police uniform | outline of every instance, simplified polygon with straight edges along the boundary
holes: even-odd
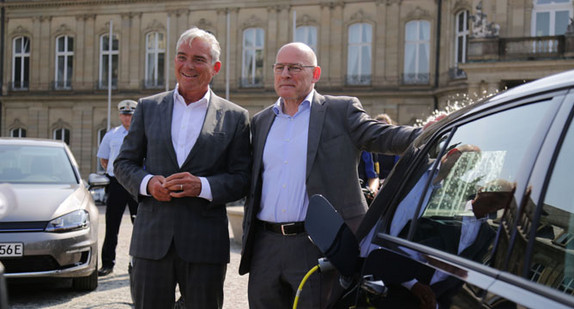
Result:
[[[127,203],[130,212],[132,224],[136,216],[138,204],[116,179],[113,172],[113,163],[119,153],[124,138],[129,131],[122,125],[110,129],[104,137],[100,145],[97,155],[98,158],[108,160],[106,174],[110,180],[107,190],[108,196],[106,203],[106,230],[104,242],[102,248],[102,267],[98,272],[98,276],[104,276],[112,272],[115,262],[115,250],[117,245],[119,229],[124,211]],[[118,110],[120,114],[133,114],[138,103],[131,100],[123,100],[118,105]]]

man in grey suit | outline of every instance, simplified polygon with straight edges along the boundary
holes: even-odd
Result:
[[[140,99],[129,130],[114,165],[117,179],[139,202],[138,215],[135,221],[129,254],[133,256],[133,289],[136,308],[172,308],[174,304],[175,287],[178,283],[187,308],[223,308],[223,285],[227,265],[230,259],[230,247],[227,216],[225,206],[227,202],[238,200],[247,193],[251,160],[250,153],[249,118],[247,110],[217,96],[210,90],[209,83],[221,68],[219,44],[214,36],[200,29],[192,28],[183,33],[178,40],[175,61],[175,72],[177,83],[175,90]]]
[[[329,200],[351,228],[355,231],[367,209],[357,173],[357,167],[361,150],[391,154],[401,154],[421,131],[415,128],[387,125],[370,118],[365,112],[357,98],[347,97],[323,96],[314,90],[315,83],[319,81],[321,72],[312,49],[301,43],[290,43],[279,49],[274,66],[275,90],[279,97],[275,104],[256,114],[252,120],[253,165],[250,191],[245,208],[243,244],[240,274],[249,273],[248,296],[251,309],[266,308],[291,308],[298,286],[305,275],[316,263],[321,254],[309,240],[303,226],[309,199],[313,194],[321,194]],[[299,303],[300,308],[324,308],[329,306],[328,301],[336,277],[328,273],[310,276],[300,296]]]

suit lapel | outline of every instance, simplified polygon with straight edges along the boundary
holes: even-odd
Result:
[[[258,174],[258,178],[262,167],[263,153],[266,141],[271,127],[276,116],[272,109],[273,108],[267,108],[261,116],[258,125],[256,132],[256,136],[253,137],[257,139],[253,144],[255,146],[254,150],[254,167]]]
[[[171,130],[172,124],[173,109],[174,101],[173,96],[174,92],[170,91],[163,99],[159,104],[159,113],[161,121],[159,128],[159,132],[160,136],[169,136],[165,141],[165,149],[167,149],[168,155],[170,159],[177,167],[177,157],[173,146]]]
[[[312,165],[314,161],[316,156],[325,119],[326,109],[325,98],[317,92],[315,92],[311,106],[310,115],[308,134],[307,156],[306,171],[306,179],[308,179],[310,175],[312,169]]]

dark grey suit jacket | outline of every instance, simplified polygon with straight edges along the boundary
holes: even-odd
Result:
[[[128,134],[125,138],[119,155],[114,163],[114,172],[118,180],[139,202],[138,213],[133,230],[130,251],[131,256],[150,259],[161,259],[167,252],[173,240],[179,257],[190,263],[228,263],[230,246],[225,203],[239,199],[247,193],[250,169],[250,133],[248,111],[211,93],[211,97],[202,129],[195,144],[181,168],[178,165],[175,151],[172,143],[171,130],[173,107],[173,90],[139,100]],[[139,195],[141,181],[147,174],[168,176],[179,172],[188,172],[196,176],[206,177],[210,185],[213,197],[211,202],[201,198],[176,198],[169,202],[160,202],[149,196]]]
[[[390,154],[401,154],[418,135],[421,129],[387,125],[370,118],[365,112],[357,98],[338,96],[325,96],[315,93],[311,107],[309,126],[307,153],[306,182],[308,197],[320,193],[329,200],[351,228],[355,231],[367,209],[366,201],[362,193],[357,170],[361,150]],[[253,163],[251,185],[245,208],[242,256],[239,272],[243,274],[249,271],[253,251],[254,223],[260,208],[262,181],[261,177],[263,152],[268,133],[275,118],[272,108],[268,107],[254,116],[251,123],[252,127]]]

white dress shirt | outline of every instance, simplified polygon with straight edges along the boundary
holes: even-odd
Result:
[[[171,129],[172,141],[173,146],[176,153],[177,161],[180,168],[182,166],[198,138],[204,123],[207,110],[210,100],[210,88],[201,100],[187,104],[182,96],[178,93],[178,84],[176,84],[175,90],[173,96],[174,100]],[[205,177],[199,177],[202,187],[199,196],[200,197],[211,201],[213,199],[209,183]],[[154,175],[147,175],[142,181],[140,188],[140,193],[149,196],[147,192],[147,186],[149,181]]]

